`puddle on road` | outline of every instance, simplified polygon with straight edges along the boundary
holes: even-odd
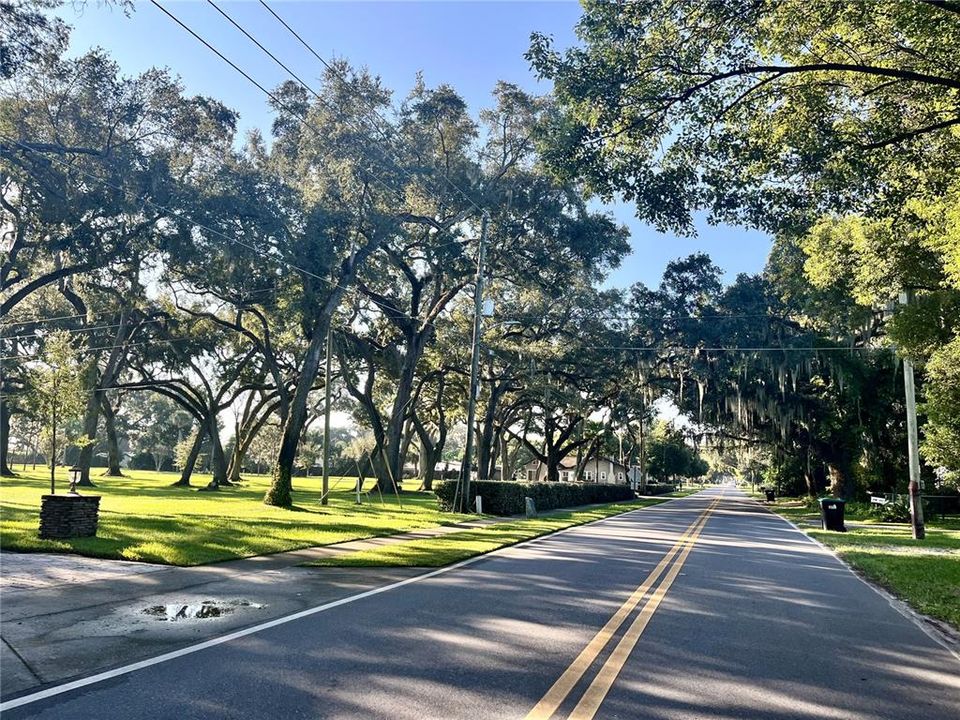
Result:
[[[142,613],[161,621],[174,622],[186,620],[198,620],[215,618],[230,614],[239,608],[259,609],[266,606],[245,600],[233,600],[226,602],[218,602],[211,600],[204,600],[200,602],[161,604],[155,605],[142,609]]]

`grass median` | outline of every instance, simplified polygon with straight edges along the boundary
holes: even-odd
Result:
[[[847,533],[825,531],[812,524],[818,518],[817,514],[799,503],[784,499],[768,507],[798,524],[805,532],[833,550],[846,562],[865,577],[884,588],[919,611],[960,629],[960,519],[928,520],[925,540],[913,540],[909,524],[876,522],[862,513],[847,519]]]
[[[288,510],[263,505],[262,500],[270,479],[265,476],[245,476],[243,485],[214,492],[198,492],[197,488],[170,487],[179,474],[147,471],[125,471],[128,477],[92,477],[98,487],[82,489],[83,494],[101,495],[98,537],[63,540],[42,540],[37,537],[41,496],[49,490],[49,470],[19,471],[20,476],[0,481],[0,546],[3,550],[74,553],[89,556],[188,566],[390,534],[455,522],[463,517],[439,511],[433,493],[403,492],[401,508],[395,497],[372,495],[357,506],[352,492],[353,478],[333,478],[329,505],[321,506],[320,477],[294,478],[294,509]],[[67,491],[66,469],[58,470],[58,493]],[[211,476],[197,474],[192,481],[197,486],[205,485]]]
[[[364,567],[440,567],[574,526],[665,502],[670,496],[647,498],[578,510],[554,512],[537,518],[507,521],[486,527],[406,542],[319,560],[308,564],[309,566]]]

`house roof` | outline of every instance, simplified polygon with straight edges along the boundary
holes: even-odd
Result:
[[[576,469],[577,464],[577,460],[575,455],[568,455],[559,462],[559,469],[570,470]],[[596,461],[604,463],[608,462],[620,468],[628,469],[629,466],[614,459],[604,456],[597,456],[591,459],[591,464]],[[533,460],[525,467],[532,468],[538,465],[538,461]]]

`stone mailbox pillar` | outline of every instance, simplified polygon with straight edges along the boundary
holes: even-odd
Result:
[[[65,494],[57,495],[49,494],[42,496],[39,535],[40,539],[63,539],[77,537],[94,537],[97,531],[100,496]]]

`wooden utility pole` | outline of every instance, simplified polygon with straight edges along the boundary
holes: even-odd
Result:
[[[918,447],[918,430],[915,388],[914,369],[912,361],[909,357],[904,356],[903,360],[907,421],[910,512],[913,537],[917,540],[925,538],[925,531],[922,504],[920,493],[922,486],[920,471]],[[908,290],[901,293],[900,298],[901,304],[907,305],[913,300],[913,290]]]
[[[485,210],[482,216],[477,268],[475,282],[475,298],[471,369],[467,418],[467,432],[464,456],[460,474],[462,491],[459,498],[458,509],[462,512],[469,512],[469,489],[471,477],[476,401],[479,388],[479,356],[481,340],[483,288],[483,281],[489,213]]]
[[[328,505],[329,481],[330,437],[331,402],[331,372],[332,326],[328,326],[326,341],[325,376],[325,401],[323,443],[322,493],[321,504]]]
[[[57,450],[57,395],[58,385],[56,377],[54,375],[53,384],[54,391],[51,405],[52,423],[51,443],[50,476],[50,493],[55,495],[55,474]]]

